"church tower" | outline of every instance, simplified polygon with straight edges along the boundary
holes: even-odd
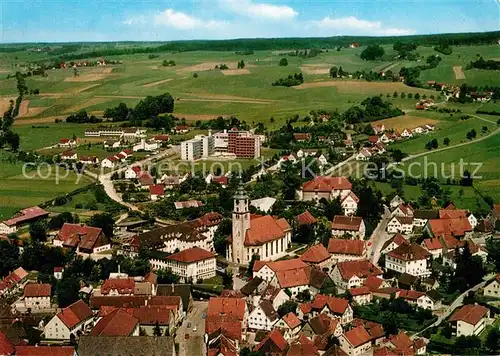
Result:
[[[244,245],[245,237],[247,231],[250,227],[250,215],[248,207],[249,202],[249,198],[244,188],[243,183],[240,183],[234,196],[234,207],[232,217],[232,249],[233,257],[232,259],[234,263],[243,264],[248,263],[246,256]]]

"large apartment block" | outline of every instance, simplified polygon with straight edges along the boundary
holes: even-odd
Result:
[[[198,159],[208,157],[213,154],[214,150],[214,137],[210,135],[209,136],[201,135],[197,135],[193,139],[181,142],[181,159],[183,160],[194,161]]]

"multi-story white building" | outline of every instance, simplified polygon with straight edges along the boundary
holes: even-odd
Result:
[[[274,325],[279,318],[278,314],[274,308],[271,302],[267,300],[262,300],[259,305],[252,310],[249,315],[248,320],[248,329],[271,331]]]
[[[500,298],[500,274],[498,274],[495,279],[494,279],[487,284],[484,288],[484,295],[489,297]]]
[[[332,271],[330,275],[337,288],[345,291],[345,290],[362,286],[366,278],[370,276],[380,276],[384,273],[380,269],[367,260],[356,260],[352,261],[339,262]]]
[[[403,244],[395,249],[387,253],[385,265],[387,270],[392,270],[401,273],[405,273],[419,277],[428,277],[431,273],[427,265],[427,260],[432,255],[419,245],[414,243],[409,244]]]
[[[81,332],[85,331],[92,325],[94,320],[92,311],[88,305],[81,300],[79,300],[64,309],[53,317],[46,325],[44,329],[45,338],[51,340],[70,340],[72,336],[76,337]]]
[[[23,297],[24,307],[33,311],[37,311],[49,309],[51,308],[51,284],[44,284],[30,283],[25,285],[24,290]]]
[[[181,160],[193,161],[197,160],[201,158],[206,158],[213,154],[214,150],[214,137],[211,135],[196,135],[193,139],[181,142]]]
[[[449,320],[452,328],[452,334],[457,337],[466,336],[479,335],[485,328],[487,320],[490,316],[490,310],[484,306],[478,305],[464,305],[451,316]]]
[[[173,273],[181,277],[181,281],[185,282],[190,279],[196,282],[201,279],[213,278],[216,274],[216,255],[209,251],[197,247],[193,247],[170,255],[163,253],[155,253],[153,252],[150,258],[150,263],[154,269],[171,269]]]
[[[341,204],[342,207],[344,211],[344,215],[348,216],[351,215],[355,215],[358,207],[359,198],[351,191],[351,192],[342,199]]]
[[[359,326],[350,330],[343,334],[339,338],[340,348],[347,354],[350,356],[362,355],[363,354],[368,354],[371,349],[371,341],[372,337],[370,335],[363,326]]]
[[[344,198],[351,192],[352,185],[346,177],[335,177],[317,176],[312,180],[304,184],[299,194],[299,199],[304,201],[319,200],[323,198],[330,200],[334,199],[340,196],[340,200]]]

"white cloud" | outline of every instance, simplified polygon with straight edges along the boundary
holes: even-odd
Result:
[[[127,25],[137,25],[151,23],[158,27],[165,26],[180,30],[208,29],[206,30],[219,29],[224,27],[228,24],[222,21],[210,20],[203,20],[185,13],[176,11],[170,8],[163,11],[157,12],[149,16],[142,15],[125,19],[123,23]]]
[[[388,28],[383,27],[381,21],[369,21],[357,18],[353,16],[341,18],[331,18],[327,16],[323,19],[319,21],[313,21],[314,26],[324,30],[333,30],[342,31],[342,33],[338,32],[337,34],[343,34],[347,35],[354,34],[377,35],[409,35],[416,32],[410,29]]]
[[[222,0],[221,5],[228,8],[233,12],[255,18],[260,18],[274,20],[286,20],[295,18],[299,13],[292,8],[284,5],[276,5],[264,3],[255,3],[249,0]]]

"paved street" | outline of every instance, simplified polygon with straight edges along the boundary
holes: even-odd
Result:
[[[176,340],[179,344],[179,356],[187,356],[204,355],[206,354],[204,338],[205,328],[205,321],[202,317],[202,315],[207,313],[208,305],[208,301],[194,301],[193,307],[184,320],[182,324],[177,331]],[[185,339],[185,334],[189,334],[189,339]],[[197,331],[193,331],[196,326]],[[187,327],[189,323],[191,327]]]
[[[384,213],[380,222],[373,232],[369,240],[371,242],[371,246],[368,246],[368,255],[371,261],[376,266],[380,257],[380,253],[383,245],[387,240],[391,238],[392,234],[387,233],[386,230],[387,224],[389,220],[390,216],[390,211],[386,208]]]

